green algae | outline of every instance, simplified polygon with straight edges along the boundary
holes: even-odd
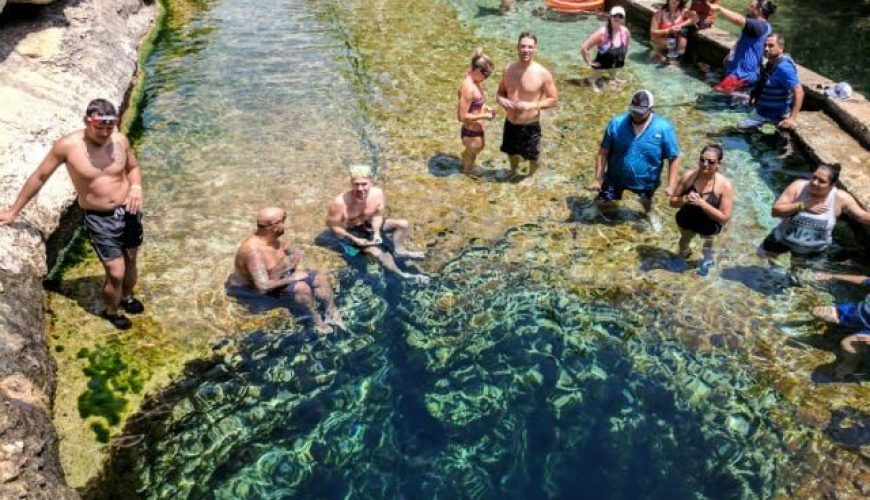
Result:
[[[116,426],[121,422],[121,417],[128,408],[127,394],[141,394],[145,378],[141,369],[131,365],[130,361],[124,359],[117,343],[111,343],[107,345],[99,345],[91,350],[83,348],[78,352],[76,357],[87,362],[82,371],[88,379],[87,390],[78,396],[78,406],[79,416],[83,419],[93,416],[105,419],[109,426]],[[99,441],[106,442],[101,431],[96,433]]]

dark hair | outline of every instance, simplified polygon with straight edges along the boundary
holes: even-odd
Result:
[[[86,108],[85,116],[89,117],[95,114],[102,116],[117,116],[117,111],[114,105],[106,99],[98,98],[89,102]]]
[[[819,170],[823,168],[829,171],[830,177],[830,183],[833,185],[837,183],[839,179],[841,170],[841,165],[838,163],[831,164],[821,164],[817,166],[814,170],[814,172]]]
[[[773,15],[777,9],[777,6],[770,0],[759,0],[759,7],[765,19],[766,19]]]
[[[486,55],[481,47],[477,47],[473,52],[470,65],[471,69],[479,69],[483,75],[487,77],[492,74],[494,67],[492,60]]]
[[[536,46],[538,42],[536,35],[533,32],[529,31],[525,31],[521,33],[520,34],[517,41],[518,45],[523,38],[528,38],[532,39],[535,43]]]
[[[678,4],[678,9],[680,10],[684,10],[686,5],[686,0],[680,0]],[[662,10],[667,10],[669,6],[669,1],[671,0],[667,0],[662,6]]]
[[[779,33],[777,32],[773,32],[766,38],[776,38],[777,42],[777,45],[781,48],[783,48],[785,43],[784,37]]]
[[[717,155],[717,161],[721,162],[724,156],[723,150],[720,144],[712,143],[707,145],[702,149],[701,153],[702,157],[707,150],[713,150]]]

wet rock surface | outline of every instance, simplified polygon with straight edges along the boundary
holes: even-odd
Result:
[[[96,0],[88,2],[69,0],[38,8],[7,5],[2,14],[3,29],[0,33],[0,129],[0,206],[10,205],[24,181],[42,159],[55,139],[80,126],[84,105],[98,95],[120,104],[136,70],[138,45],[151,26],[156,11],[153,2]],[[57,438],[50,419],[55,388],[55,365],[46,348],[42,279],[47,272],[45,239],[56,230],[65,211],[75,200],[74,189],[62,167],[12,226],[0,228],[0,343],[3,347],[0,357],[0,497],[71,498],[78,496],[65,484],[57,453]]]

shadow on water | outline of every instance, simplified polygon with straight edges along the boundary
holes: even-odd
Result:
[[[610,291],[580,296],[551,286],[559,270],[510,262],[515,238],[547,238],[541,229],[530,225],[512,230],[500,244],[466,248],[429,287],[390,286],[349,273],[341,277],[341,302],[351,334],[335,333],[324,338],[300,331],[257,331],[237,342],[227,342],[213,358],[189,365],[187,376],[148,401],[127,426],[113,454],[101,480],[91,483],[86,498],[131,497],[340,498],[344,497],[465,498],[660,498],[770,496],[782,483],[781,471],[794,467],[768,414],[783,403],[771,394],[746,399],[744,392],[755,384],[726,354],[696,354],[666,335],[669,319],[652,311],[640,312],[629,296],[614,299]]]
[[[640,270],[646,272],[659,269],[678,274],[691,269],[692,265],[684,260],[676,253],[670,250],[647,245],[638,245],[636,248],[640,262]]]
[[[781,295],[784,291],[787,284],[787,279],[783,270],[775,271],[766,266],[756,265],[737,265],[723,268],[720,273],[721,278],[726,280],[738,282],[758,293],[769,296],[774,296]]]
[[[456,175],[466,175],[461,173],[462,167],[461,159],[455,155],[439,152],[432,156],[427,162],[427,167],[430,174],[436,177],[448,177]],[[511,182],[508,177],[510,173],[510,168],[492,168],[489,163],[482,164],[478,163],[474,168],[469,177],[479,182]]]

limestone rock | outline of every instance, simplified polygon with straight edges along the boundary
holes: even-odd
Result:
[[[0,208],[12,203],[23,183],[60,136],[81,127],[84,107],[94,97],[104,97],[119,105],[137,70],[138,44],[149,31],[156,13],[156,3],[145,0],[38,0],[27,2],[45,4],[38,16],[8,20],[0,33],[0,133]],[[42,278],[47,273],[45,241],[58,228],[63,213],[75,202],[75,192],[64,169],[60,168],[10,227],[0,227],[0,402],[0,498],[78,498],[74,490],[66,486],[58,455],[57,437],[51,421],[51,409],[55,388],[55,365],[45,343]],[[0,0],[0,9],[8,2]]]

